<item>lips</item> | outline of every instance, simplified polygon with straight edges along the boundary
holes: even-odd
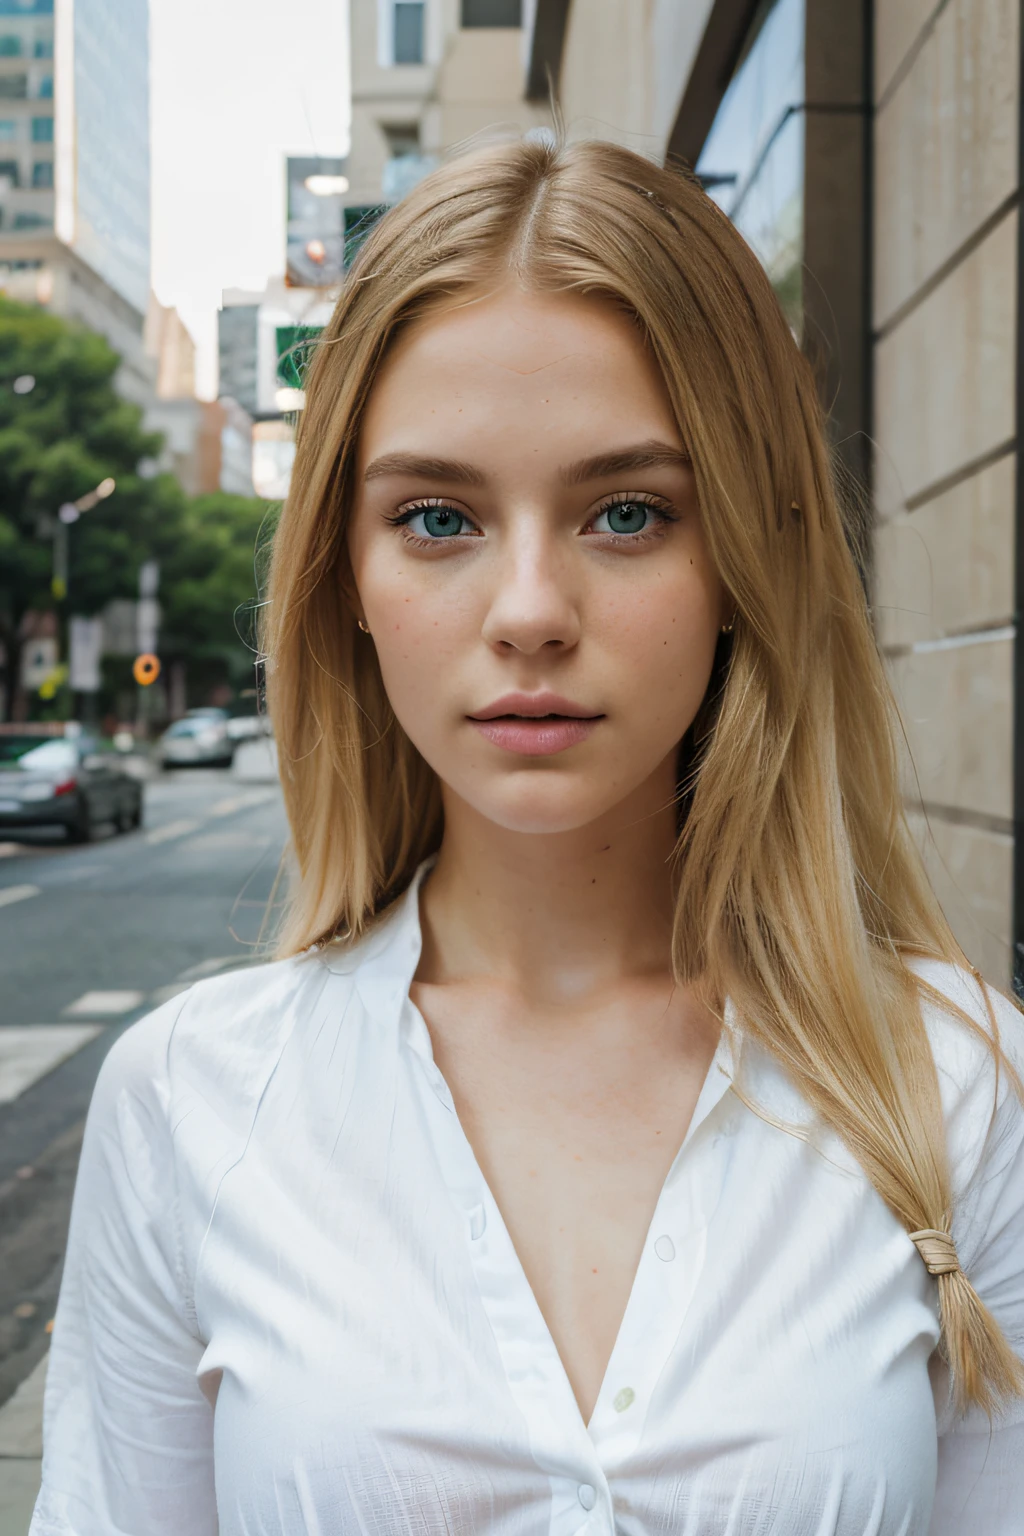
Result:
[[[585,740],[604,717],[558,695],[544,693],[506,695],[467,717],[472,725],[495,746],[522,756],[540,756],[553,755]]]

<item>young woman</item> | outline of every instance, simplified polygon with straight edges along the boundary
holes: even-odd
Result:
[[[272,704],[298,872],[279,963],[200,984],[124,1035],[107,1058],[89,1119],[48,1381],[44,1479],[33,1535],[571,1536],[1011,1536],[1024,1508],[1024,1143],[1019,1016],[967,967],[926,883],[900,811],[891,702],[834,490],[813,383],[757,261],[696,183],[608,145],[520,143],[479,151],[438,171],[384,218],[361,252],[310,372],[293,486],[277,537],[267,635]]]

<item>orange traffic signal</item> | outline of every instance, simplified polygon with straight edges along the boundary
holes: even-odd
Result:
[[[155,682],[160,673],[161,665],[156,655],[149,653],[143,653],[136,658],[133,664],[133,675],[136,682],[141,686],[148,686]]]

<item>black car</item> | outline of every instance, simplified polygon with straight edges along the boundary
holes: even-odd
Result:
[[[127,831],[142,824],[142,785],[122,769],[113,753],[104,752],[90,737],[47,737],[27,731],[23,734],[0,734],[0,830],[47,825],[62,825],[71,841],[89,841],[102,823],[113,823],[119,831]]]

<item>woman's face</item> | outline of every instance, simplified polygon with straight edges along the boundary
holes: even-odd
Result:
[[[451,794],[509,831],[564,832],[582,827],[620,806],[643,815],[674,794],[677,748],[708,686],[725,601],[700,528],[693,475],[659,373],[630,320],[602,299],[533,293],[510,287],[462,307],[432,313],[400,335],[374,387],[361,432],[349,550],[358,603],[371,637],[396,719]]]

